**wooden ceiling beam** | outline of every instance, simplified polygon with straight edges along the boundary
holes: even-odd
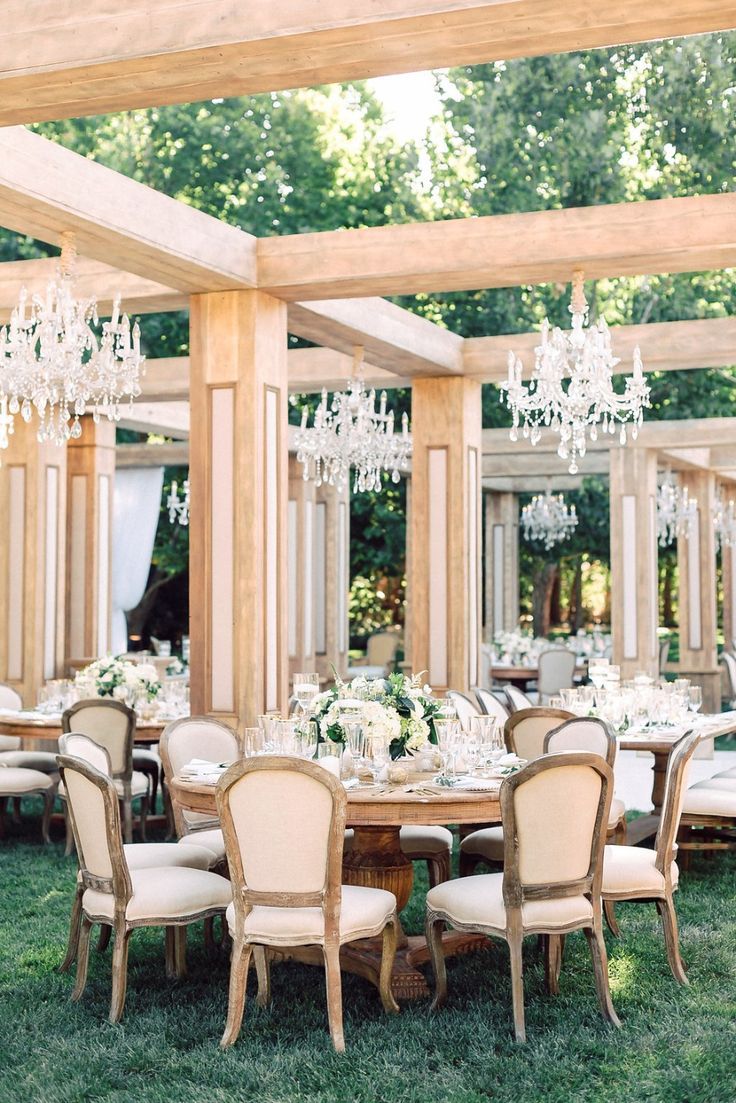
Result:
[[[719,446],[729,447],[736,439],[736,417],[702,419],[645,421],[635,442],[630,440],[624,447],[641,447],[659,450],[709,447],[713,449],[712,462],[717,463],[717,450]],[[557,452],[559,438],[549,431],[543,431],[542,438],[536,446],[531,446],[526,440],[510,441],[508,429],[483,429],[483,456],[522,455],[526,454],[547,455]],[[597,441],[588,443],[586,456],[581,462],[582,473],[586,473],[584,465],[590,455],[621,447],[617,434],[610,436],[601,434]]]
[[[116,448],[115,457],[116,468],[145,467],[172,466],[187,466],[189,462],[189,444],[187,440],[183,442],[156,444],[118,444]]]
[[[90,0],[86,5],[60,4],[55,0],[6,0],[0,39],[0,125],[79,116],[360,79],[367,77],[576,50],[733,28],[733,6],[725,0],[653,0],[615,0],[593,9],[585,0],[373,0],[284,0],[278,3],[240,4],[219,0],[128,0],[123,20],[118,9],[103,0]]]

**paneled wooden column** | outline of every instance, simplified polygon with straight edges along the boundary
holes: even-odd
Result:
[[[15,430],[7,450],[3,452],[0,470],[0,670],[0,682],[6,682],[19,692],[27,706],[34,704],[43,681],[64,675],[66,499],[66,448],[37,442],[35,418],[29,425],[16,416]]]
[[[716,564],[712,511],[715,499],[715,476],[712,472],[691,470],[679,473],[680,486],[687,490],[690,497],[697,500],[698,507],[689,538],[680,537],[677,544],[679,575],[679,654],[678,671],[703,687],[703,712],[720,712],[720,671],[718,665],[717,640]]]
[[[317,603],[315,551],[316,542],[315,519],[315,483],[302,477],[303,468],[293,453],[288,456],[289,470],[288,523],[287,545],[288,549],[288,642],[289,674],[291,679],[296,672],[315,670],[316,652],[315,612]]]
[[[190,585],[191,692],[192,713],[206,712],[241,726],[253,723],[260,712],[285,707],[287,696],[287,513],[288,489],[287,429],[286,304],[255,290],[192,295],[190,317],[191,392],[190,482],[191,490]]]
[[[322,677],[333,681],[333,665],[339,676],[346,676],[349,643],[348,600],[350,581],[349,555],[350,551],[350,490],[348,486],[339,491],[333,487],[325,485],[316,488],[315,515],[314,577],[315,595],[315,638],[316,668]]]
[[[723,597],[723,623],[724,645],[729,650],[733,650],[733,642],[736,638],[736,546],[727,547],[723,546],[721,550]]]
[[[66,658],[99,657],[110,651],[111,603],[112,516],[115,465],[115,424],[104,418],[96,425],[92,416],[82,418],[82,436],[67,444],[67,584]]]
[[[623,447],[610,452],[611,566],[611,621],[613,640],[613,661],[620,666],[622,679],[629,679],[639,670],[656,677],[658,673],[658,594],[656,517],[657,461],[655,452],[635,447]]]
[[[485,597],[484,608],[484,640],[490,644],[495,633],[502,630],[513,631],[518,627],[519,613],[519,508],[518,497],[515,493],[488,491],[484,493],[485,544],[484,567]]]
[[[480,569],[481,385],[463,378],[415,379],[412,391],[412,505],[410,552],[411,606],[409,632],[413,671],[427,671],[427,679],[435,689],[452,688],[464,691],[478,682],[479,649],[481,628]]]

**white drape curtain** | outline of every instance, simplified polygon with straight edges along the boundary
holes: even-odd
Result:
[[[142,598],[148,578],[159,515],[164,473],[164,467],[152,468],[125,468],[116,470],[114,495],[112,577],[112,628],[111,649],[114,654],[126,651],[128,638],[126,612],[136,607]]]

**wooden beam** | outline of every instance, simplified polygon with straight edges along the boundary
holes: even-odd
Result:
[[[353,367],[353,357],[329,348],[290,349],[287,356],[289,391],[293,393],[316,393],[325,388],[329,391],[344,390],[346,382],[352,375]],[[363,363],[363,376],[366,386],[370,388],[383,389],[411,386],[411,378],[405,378],[369,364]]]
[[[80,253],[182,291],[220,290],[255,286],[255,237],[135,181],[19,126],[0,131],[0,226],[57,246],[61,231],[74,231]]]
[[[646,421],[640,430],[636,442],[630,441],[623,448],[639,447],[651,449],[716,447],[732,445],[736,437],[736,417],[702,419]],[[483,456],[510,454],[547,454],[556,452],[559,438],[548,431],[543,432],[540,442],[533,447],[525,441],[511,442],[507,429],[483,429]],[[597,441],[588,443],[587,455],[602,451],[612,451],[621,447],[616,436],[600,435]]]
[[[118,9],[101,0],[91,0],[86,6],[60,5],[53,0],[9,0],[0,37],[0,125],[112,112],[134,108],[353,80],[367,77],[574,50],[724,29],[734,26],[733,6],[724,0],[651,0],[645,6],[635,0],[613,0],[603,8],[592,8],[582,0],[440,0],[373,0],[369,6],[356,0],[299,0],[241,6],[226,0],[128,0],[122,20]]]
[[[189,442],[168,444],[118,444],[115,451],[115,462],[116,468],[172,466],[188,466],[189,460]]]
[[[532,477],[543,482],[547,477],[567,474],[567,465],[561,460],[556,460],[554,467],[548,453],[537,453],[521,449],[517,454],[509,453],[489,454],[484,451],[482,462],[482,473],[484,478],[513,477]],[[609,460],[606,452],[590,452],[580,463],[581,475],[607,474],[609,469]]]
[[[118,424],[120,428],[163,435],[183,439],[188,439],[190,426],[189,402],[150,403],[135,401],[130,410],[122,415]]]
[[[561,474],[548,479],[543,475],[531,476],[488,477],[482,478],[482,487],[484,491],[492,491],[506,493],[542,493],[546,490],[549,482],[550,489],[555,493],[575,491],[581,488],[583,481],[583,475],[571,476],[567,474]]]
[[[287,300],[426,293],[569,281],[575,268],[582,267],[589,278],[722,269],[736,263],[736,193],[730,193],[608,205],[266,238],[258,240],[258,287]]]

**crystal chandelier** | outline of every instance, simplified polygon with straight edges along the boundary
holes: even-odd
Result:
[[[690,538],[697,513],[697,500],[690,497],[687,488],[681,488],[674,482],[671,472],[667,471],[657,491],[656,508],[658,541],[660,546],[666,547],[679,537]]]
[[[189,479],[185,479],[182,486],[183,492],[183,497],[179,497],[178,486],[177,481],[172,481],[170,491],[166,503],[166,508],[168,509],[169,521],[172,524],[178,521],[181,526],[188,526],[189,522],[190,500],[190,486]]]
[[[623,394],[613,388],[613,371],[621,361],[613,355],[610,332],[603,318],[587,329],[588,307],[584,292],[584,273],[579,269],[574,272],[569,310],[572,316],[571,332],[552,327],[546,318],[542,325],[542,342],[535,350],[535,363],[529,385],[522,383],[522,363],[512,351],[508,355],[508,380],[501,382],[501,401],[505,401],[512,414],[511,441],[518,441],[519,427],[523,420],[522,436],[536,446],[544,426],[559,435],[558,456],[569,461],[569,472],[574,475],[578,470],[578,458],[585,455],[588,438],[595,442],[599,431],[613,435],[620,424],[619,437],[622,445],[627,442],[626,422],[632,422],[631,437],[636,440],[643,417],[643,408],[649,406],[649,388],[643,375],[639,347],[634,350],[632,376],[627,377]]]
[[[525,539],[529,541],[542,542],[546,550],[569,538],[578,524],[578,519],[575,506],[568,506],[562,494],[552,495],[549,485],[544,495],[535,495],[531,502],[522,508],[521,523]]]
[[[713,520],[716,548],[716,552],[722,548],[736,546],[736,504],[733,499],[726,502],[719,491],[713,509]]]
[[[345,392],[336,392],[329,403],[327,391],[323,389],[320,402],[315,412],[313,428],[308,427],[308,407],[303,408],[301,424],[296,434],[297,458],[302,465],[304,480],[313,479],[318,487],[324,483],[342,489],[348,481],[351,466],[354,470],[353,492],[381,491],[383,474],[390,472],[392,481],[398,484],[401,472],[407,470],[412,447],[407,414],[403,413],[401,434],[394,433],[394,412],[386,412],[387,396],[385,390],[381,393],[379,410],[375,409],[376,392],[365,387],[361,371],[363,348],[355,347],[353,373]]]
[[[13,433],[14,423],[13,416],[8,413],[8,398],[3,394],[0,398],[0,450],[9,448],[9,436]]]
[[[103,413],[112,422],[120,419],[120,403],[130,402],[141,393],[140,378],[144,358],[141,354],[138,324],[131,327],[127,314],[121,316],[119,296],[115,299],[110,320],[99,324],[95,299],[79,300],[74,297],[76,251],[73,234],[63,233],[57,280],[48,284],[45,296],[35,295],[30,299],[24,287],[9,323],[0,330],[0,400],[7,399],[7,414],[11,417],[19,413],[25,422],[30,422],[34,409],[39,419],[38,439],[59,444],[81,435],[80,416],[90,410],[97,422]]]

